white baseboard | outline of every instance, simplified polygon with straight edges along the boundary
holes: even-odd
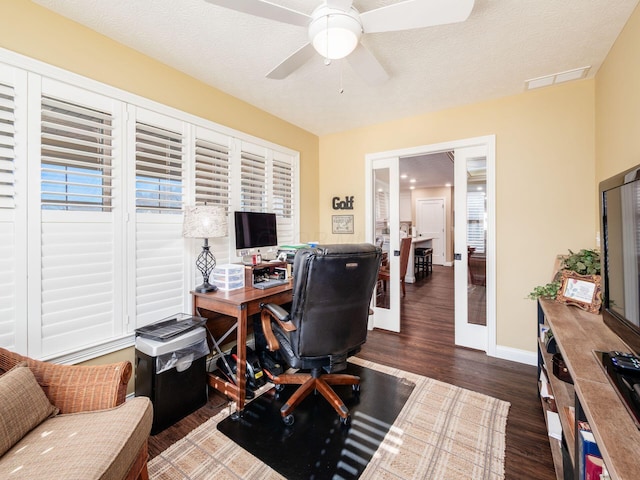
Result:
[[[537,366],[538,358],[536,352],[532,352],[498,345],[495,351],[495,357],[520,363],[530,365]]]

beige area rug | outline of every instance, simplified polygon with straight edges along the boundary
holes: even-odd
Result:
[[[504,479],[505,433],[509,403],[491,397],[414,374],[358,359],[353,357],[349,362],[414,382],[416,386],[384,440],[359,479],[436,479],[441,480],[480,479],[495,480]],[[228,407],[180,440],[149,462],[149,471],[151,480],[167,480],[282,479],[282,476],[241,448],[217,429],[216,425],[230,414]]]

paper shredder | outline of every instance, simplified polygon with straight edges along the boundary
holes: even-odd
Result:
[[[136,361],[135,378],[135,395],[149,397],[153,404],[154,413],[151,434],[154,435],[167,428],[177,421],[201,407],[207,402],[207,386],[206,357],[209,352],[205,328],[199,327],[165,341],[155,340],[141,336],[136,336],[135,347]]]

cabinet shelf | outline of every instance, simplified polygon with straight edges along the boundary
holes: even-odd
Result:
[[[538,324],[546,323],[552,331],[558,348],[573,379],[574,385],[559,380],[552,374],[552,355],[546,352],[544,344],[538,339],[539,368],[545,370],[558,410],[563,433],[575,471],[578,462],[574,419],[567,414],[566,407],[575,407],[576,416],[581,411],[589,423],[612,480],[636,480],[640,466],[640,433],[599,364],[593,351],[631,351],[604,323],[601,315],[592,314],[553,301],[539,300]],[[550,437],[553,458],[558,479],[576,477],[563,472],[563,461],[562,448],[555,439]]]
[[[574,445],[575,441],[575,417],[570,418],[567,413],[567,407],[575,408],[575,390],[573,385],[557,378],[552,372],[552,362],[553,354],[547,353],[545,345],[538,339],[538,347],[543,360],[542,366],[546,374],[551,392],[555,400],[563,432],[567,445]],[[572,465],[576,466],[576,462],[574,449],[569,449],[569,453]],[[542,398],[543,404],[549,405]],[[559,460],[562,461],[561,455]]]

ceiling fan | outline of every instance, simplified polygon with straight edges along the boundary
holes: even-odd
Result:
[[[267,78],[284,79],[307,62],[317,53],[323,56],[326,64],[335,59],[346,58],[353,69],[369,84],[376,85],[383,83],[390,77],[373,54],[360,43],[360,39],[363,34],[406,30],[465,21],[470,14],[475,0],[408,0],[360,13],[353,5],[353,0],[325,0],[309,15],[263,0],[206,0],[211,3],[222,7],[284,23],[308,28],[309,42],[297,50],[267,74]]]

